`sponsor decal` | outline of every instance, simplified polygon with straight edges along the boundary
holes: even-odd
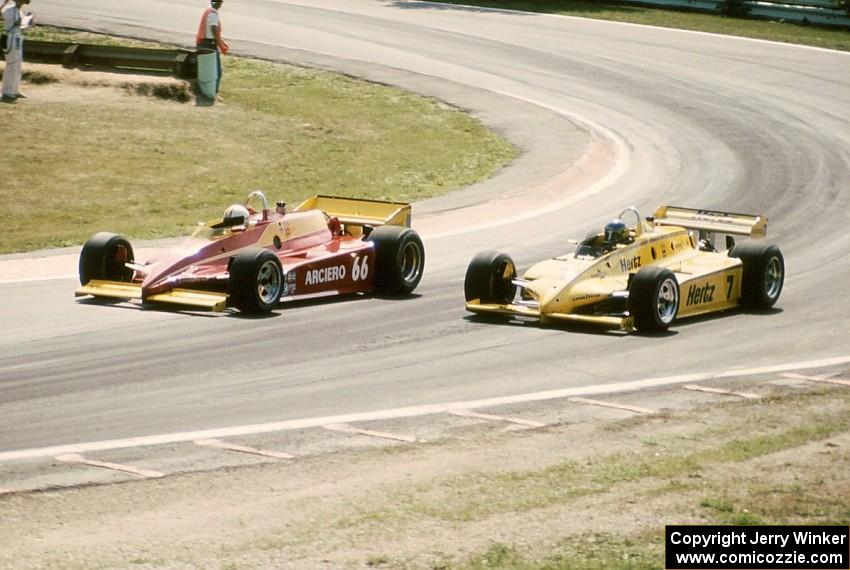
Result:
[[[341,280],[345,278],[347,273],[346,267],[343,264],[338,266],[334,266],[310,270],[305,274],[305,285],[310,285],[321,284]]]
[[[703,285],[692,284],[688,291],[686,305],[695,305],[713,302],[715,286],[708,283]]]
[[[361,258],[356,256],[354,259],[351,276],[353,281],[366,280],[369,273],[368,260],[368,256],[364,256]]]
[[[625,272],[630,271],[637,269],[641,267],[641,260],[640,256],[636,256],[632,258],[622,258],[619,260],[621,271]]]
[[[285,274],[285,282],[282,294],[282,296],[290,296],[294,294],[296,290],[297,273],[293,272],[289,272]]]
[[[600,295],[594,294],[586,294],[580,296],[574,297],[571,299],[574,303],[575,302],[590,300],[596,299],[600,297]]]

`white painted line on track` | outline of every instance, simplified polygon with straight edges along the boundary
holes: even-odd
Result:
[[[837,374],[822,375],[814,376],[809,376],[791,373],[782,374],[783,377],[793,379],[802,380],[846,386],[850,386],[850,381],[841,379],[834,378]]]
[[[31,283],[43,282],[70,279],[77,279],[79,275],[68,274],[70,275],[62,275],[38,277],[27,278],[11,279],[0,280],[0,285],[14,284]]]
[[[761,395],[748,392],[739,392],[717,388],[713,388],[709,387],[692,384],[684,386],[684,389],[689,390],[724,395],[736,396],[747,399],[757,399],[761,398]]]
[[[623,383],[612,383],[538,392],[470,401],[460,401],[312,418],[305,418],[275,422],[152,435],[129,438],[97,441],[0,452],[0,461],[6,461],[47,457],[63,454],[189,442],[199,439],[209,439],[241,436],[317,427],[330,424],[397,419],[444,413],[454,409],[472,409],[552,400],[572,397],[630,392],[675,385],[767,374],[780,374],[786,372],[850,364],[850,355],[816,360],[758,367],[652,378]]]
[[[411,443],[422,441],[412,436],[400,434],[394,434],[385,432],[361,429],[344,424],[328,424],[321,426],[325,429],[339,432],[393,440]]]
[[[507,422],[529,427],[543,427],[547,424],[531,420],[494,415],[475,412],[470,410],[459,409],[457,410],[450,410],[448,413],[452,415],[494,421]]]
[[[241,445],[232,444],[215,439],[205,439],[201,440],[195,440],[194,443],[200,446],[210,447],[235,452],[279,459],[294,459],[296,456],[282,452],[263,450]]]
[[[572,397],[567,400],[573,402],[611,408],[642,414],[653,414],[657,412],[651,409],[605,401],[598,400],[578,397]]]
[[[126,473],[143,478],[161,478],[165,476],[163,473],[157,471],[140,469],[136,467],[113,463],[91,460],[77,454],[65,454],[54,457],[55,459],[62,462],[77,463],[83,464],[94,467],[117,471]]]

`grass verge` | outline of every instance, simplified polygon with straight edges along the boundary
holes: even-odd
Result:
[[[517,0],[440,0],[447,4],[471,5],[532,12],[558,14],[614,21],[723,34],[847,51],[850,51],[850,30],[836,29],[793,23],[729,17],[721,15],[674,10],[620,3],[589,0],[543,0],[539,1]]]
[[[4,204],[6,223],[0,253],[80,244],[96,231],[109,230],[139,239],[187,234],[196,222],[218,216],[228,204],[240,201],[253,189],[263,189],[271,200],[283,199],[292,204],[315,193],[415,201],[482,180],[516,156],[517,150],[466,113],[400,90],[330,73],[265,62],[227,57],[222,88],[223,103],[208,108],[129,93],[155,95],[155,91],[134,88],[119,75],[117,90],[99,82],[73,87],[41,77],[29,86],[29,99],[0,108],[0,120],[6,133],[21,133],[16,145],[7,137],[0,162],[0,203]],[[115,43],[115,39],[43,29],[29,38]]]

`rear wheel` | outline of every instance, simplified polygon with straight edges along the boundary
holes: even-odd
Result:
[[[666,268],[651,266],[640,270],[633,278],[629,287],[628,305],[629,313],[633,317],[635,328],[640,331],[662,331],[668,329],[676,317],[679,308],[680,294],[678,283],[673,272]]]
[[[85,285],[93,279],[128,282],[132,280],[135,271],[126,267],[125,263],[132,263],[134,259],[133,248],[127,239],[117,234],[106,232],[99,232],[86,241],[81,251],[79,262],[79,277],[81,284]]]
[[[267,313],[276,307],[281,296],[283,285],[282,269],[278,256],[267,250],[254,249],[241,252],[234,257],[229,267],[229,295],[233,304],[242,312],[249,313]]]
[[[512,282],[516,275],[516,269],[513,260],[506,254],[499,252],[487,250],[476,254],[470,262],[466,272],[464,287],[466,301],[478,300],[482,303],[491,304],[508,304],[513,300],[516,292],[516,285]]]
[[[758,309],[767,309],[773,306],[778,299],[783,288],[785,268],[783,255],[777,246],[758,242],[745,242],[737,245],[729,252],[729,256],[741,259],[743,265],[742,286],[742,297],[741,302],[744,307]]]
[[[376,290],[380,293],[396,295],[406,295],[414,291],[420,282],[424,272],[425,254],[421,239],[415,231],[409,228],[397,226],[379,226],[370,233],[367,239],[374,244],[376,255],[376,264],[375,284]]]

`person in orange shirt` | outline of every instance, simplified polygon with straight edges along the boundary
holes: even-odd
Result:
[[[196,47],[201,48],[212,49],[216,51],[217,69],[216,96],[219,92],[222,73],[221,54],[227,54],[230,48],[229,44],[223,39],[221,22],[218,11],[224,0],[211,0],[211,7],[206,9],[203,14],[196,37]]]

